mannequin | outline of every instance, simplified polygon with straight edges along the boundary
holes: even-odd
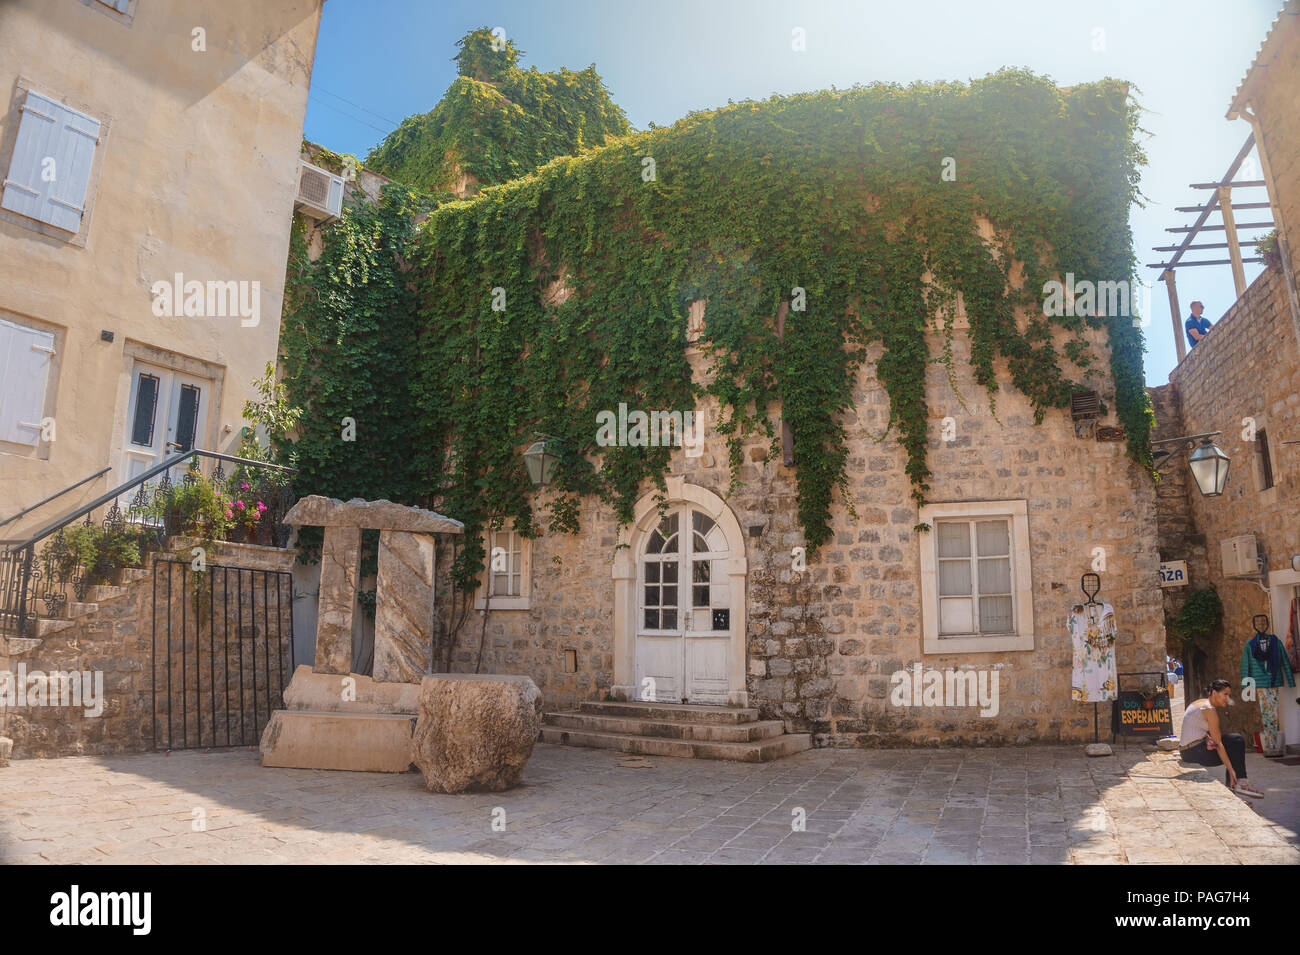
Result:
[[[1287,655],[1281,641],[1269,631],[1269,617],[1260,613],[1251,620],[1256,634],[1243,647],[1240,668],[1243,690],[1253,681],[1261,712],[1261,746],[1265,755],[1281,755],[1283,744],[1279,731],[1278,702],[1278,688],[1285,686],[1295,687],[1295,682]]]

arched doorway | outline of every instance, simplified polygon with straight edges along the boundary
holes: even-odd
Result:
[[[661,511],[653,493],[639,501],[633,523],[622,535],[615,561],[615,697],[626,699],[747,706],[745,686],[745,582],[747,566],[739,524],[723,500],[706,489],[685,483],[684,478],[669,478],[667,506]]]

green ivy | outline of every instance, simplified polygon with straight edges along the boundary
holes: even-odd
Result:
[[[879,85],[731,104],[527,170],[563,143],[547,137],[547,124],[475,127],[488,136],[479,153],[452,150],[451,131],[411,120],[372,155],[391,176],[444,188],[447,157],[491,186],[469,201],[443,202],[415,233],[408,199],[350,213],[331,231],[320,263],[298,260],[286,333],[291,394],[313,409],[298,451],[307,484],[435,505],[468,525],[455,576],[467,588],[483,563],[480,529],[510,520],[527,537],[541,532],[521,453],[538,432],[556,437],[562,459],[547,518],[552,530],[575,532],[582,498],[598,496],[626,523],[648,481],[662,488],[670,449],[601,447],[596,444],[596,413],[615,409],[688,410],[706,393],[719,400],[723,419],[708,426],[725,436],[735,485],[745,439],[757,432],[776,441],[777,409],[793,433],[800,519],[811,551],[831,538],[831,501],[847,488],[846,428],[856,370],[867,360],[890,398],[890,426],[904,450],[916,501],[929,491],[927,375],[931,363],[952,364],[952,322],[945,325],[942,354],[929,352],[938,312],[962,298],[969,321],[970,361],[991,405],[1008,384],[1029,398],[1037,418],[1062,407],[1095,357],[1087,329],[1105,328],[1115,405],[1132,458],[1149,470],[1152,415],[1142,378],[1142,335],[1131,316],[1044,316],[1042,288],[1048,279],[1132,280],[1135,266],[1127,212],[1137,196],[1137,108],[1123,82],[1107,80],[1060,90],[1047,78],[1009,69],[968,84]],[[495,97],[520,79],[513,64],[487,74],[478,48],[431,118],[461,97]],[[713,372],[708,386],[693,385],[685,340],[687,310],[695,299],[708,299],[703,347]],[[339,445],[337,417],[347,413],[359,421],[356,447]],[[993,224],[997,241],[986,242],[975,226],[981,216]],[[956,181],[942,179],[945,156],[956,159]],[[780,338],[773,318],[789,304]],[[526,127],[534,145],[516,149]],[[558,279],[571,295],[551,296]]]
[[[1204,639],[1221,625],[1224,611],[1220,596],[1215,588],[1209,587],[1194,592],[1188,596],[1170,626],[1171,632],[1183,642],[1183,648],[1204,649]]]
[[[408,118],[365,158],[365,166],[409,186],[437,194],[455,191],[460,176],[469,175],[472,187],[503,183],[530,172],[555,157],[577,153],[630,131],[624,112],[613,103],[593,65],[579,72],[562,69],[551,74],[515,66],[519,53],[510,42],[496,41],[487,28],[480,28],[459,41],[458,76],[433,111]]]

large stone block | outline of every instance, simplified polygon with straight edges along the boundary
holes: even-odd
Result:
[[[420,690],[420,711],[412,744],[412,760],[423,773],[429,790],[436,792],[501,791],[520,784],[524,767],[540,734],[542,702],[541,692],[528,676],[444,674],[422,678]]]
[[[266,767],[382,772],[406,772],[410,767],[413,717],[397,713],[323,712],[300,710],[282,710],[274,712],[263,733],[259,746],[262,765]]]
[[[321,673],[347,674],[351,672],[352,656],[353,622],[360,566],[361,531],[360,527],[326,527],[322,552],[314,670]]]
[[[381,682],[418,683],[430,668],[435,560],[434,540],[430,535],[381,530],[379,543],[373,677]]]

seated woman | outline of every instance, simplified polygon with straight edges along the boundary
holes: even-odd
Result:
[[[1181,728],[1180,745],[1181,759],[1204,766],[1216,766],[1222,763],[1226,768],[1227,786],[1236,793],[1254,798],[1263,798],[1263,793],[1249,784],[1246,776],[1245,753],[1245,738],[1239,734],[1221,734],[1217,709],[1230,704],[1231,685],[1228,681],[1220,679],[1210,683],[1207,696],[1187,704]]]

